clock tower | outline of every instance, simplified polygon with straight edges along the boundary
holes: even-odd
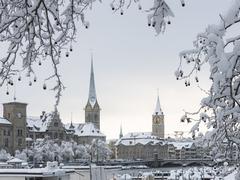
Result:
[[[164,138],[164,115],[161,108],[160,103],[159,96],[158,96],[156,105],[155,110],[152,116],[152,135],[156,136],[160,138]]]
[[[25,148],[26,146],[26,110],[27,104],[18,102],[11,102],[7,103],[4,103],[3,106],[3,117],[12,123],[12,133],[8,134],[11,138],[10,142],[9,140],[9,145],[12,152],[13,154],[15,151],[16,150],[21,150]]]
[[[94,124],[96,128],[98,128],[100,131],[100,110],[101,110],[97,100],[95,85],[94,76],[93,64],[93,60],[91,60],[91,68],[90,79],[89,94],[87,104],[85,107],[85,122],[88,123],[90,122]]]

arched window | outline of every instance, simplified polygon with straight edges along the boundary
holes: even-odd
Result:
[[[96,113],[94,116],[95,121],[96,123],[98,119],[98,115]]]

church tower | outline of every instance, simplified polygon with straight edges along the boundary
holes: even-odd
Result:
[[[161,108],[160,103],[159,96],[157,97],[157,101],[156,105],[155,110],[152,116],[152,135],[156,136],[160,138],[164,138],[164,115]]]
[[[90,79],[89,94],[87,103],[85,107],[85,121],[86,123],[90,122],[94,124],[96,128],[98,128],[100,131],[100,110],[101,110],[97,100],[95,85],[94,76],[93,64],[93,60],[91,60],[91,68]]]

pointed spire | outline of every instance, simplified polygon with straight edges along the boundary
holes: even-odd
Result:
[[[74,126],[71,120],[71,123],[69,127],[69,129],[74,129]]]
[[[72,122],[72,111],[71,113],[71,123],[69,127],[70,129],[74,129],[74,126]]]
[[[93,56],[91,53],[91,66],[90,81],[89,92],[88,103],[89,101],[92,107],[93,107],[97,100],[95,85],[94,76],[93,61]]]
[[[122,124],[121,123],[120,130],[119,138],[120,140],[123,136],[122,128]]]
[[[163,115],[162,109],[161,109],[159,95],[159,90],[158,92],[157,101],[154,113],[154,115]]]

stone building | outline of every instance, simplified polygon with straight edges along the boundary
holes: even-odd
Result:
[[[128,133],[128,134],[124,136],[116,142],[116,153],[117,159],[123,159],[134,160],[139,159],[146,160],[161,159],[165,159],[166,156],[168,156],[168,147],[166,142],[162,139],[156,136],[153,136],[152,133],[146,133],[141,132],[137,133]]]
[[[164,115],[160,105],[159,97],[157,97],[157,101],[156,105],[155,110],[152,116],[152,132],[148,132],[130,133],[122,137],[122,127],[120,130],[120,135],[118,140],[115,145],[115,150],[116,158],[121,159],[126,159],[130,160],[139,159],[147,160],[158,159],[188,159],[199,158],[199,152],[204,150],[200,147],[196,146],[194,142],[189,140],[181,141],[173,139],[164,139]]]
[[[0,148],[6,149],[8,152],[13,153],[17,150],[21,150],[27,146],[31,146],[33,142],[38,139],[47,138],[53,139],[59,142],[63,140],[68,141],[73,140],[80,144],[87,144],[91,143],[93,139],[98,139],[106,142],[106,136],[100,132],[100,107],[97,101],[96,94],[95,84],[94,80],[93,63],[91,63],[90,86],[89,90],[89,94],[87,104],[85,108],[85,123],[75,124],[72,123],[68,124],[63,124],[59,114],[59,112],[55,111],[51,113],[47,113],[43,111],[39,117],[27,117],[27,104],[18,102],[3,103],[3,116],[0,120]]]
[[[26,108],[27,104],[23,103],[15,102],[11,102],[9,103],[4,103],[3,106],[3,118],[0,118],[0,148],[3,148],[7,150],[12,153],[13,152],[18,149],[23,149],[26,145]]]
[[[198,158],[197,149],[197,148],[194,142],[187,141],[189,142],[183,141],[176,141],[174,142],[168,142],[168,158],[171,159],[193,159]]]
[[[118,141],[116,143],[116,157],[120,159],[144,159],[144,160],[157,158],[155,159],[163,159],[168,156],[168,146],[164,139],[164,115],[161,108],[160,103],[159,97],[158,95],[155,110],[152,116],[152,132],[148,132],[130,133],[124,136],[122,136],[122,129],[121,127],[120,133],[120,137]]]

